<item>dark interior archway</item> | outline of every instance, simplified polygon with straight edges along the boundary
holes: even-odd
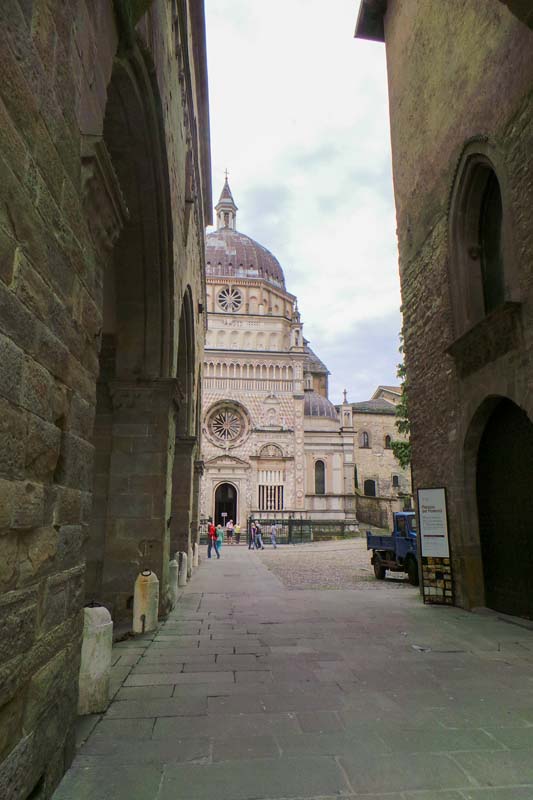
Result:
[[[376,497],[376,483],[373,479],[368,479],[364,481],[364,494],[367,496]]]
[[[533,473],[533,425],[523,410],[509,400],[503,399],[497,404],[486,425],[479,445],[477,464],[477,498],[486,605],[504,613],[533,618],[533,593],[530,588],[533,571],[533,493],[531,489],[531,477]]]
[[[234,522],[237,518],[237,503],[238,495],[236,487],[232,484],[228,483],[223,483],[218,486],[215,493],[215,508],[214,521],[215,525],[224,524],[223,512],[227,514],[224,520],[229,521],[231,518]]]
[[[108,196],[94,211],[92,228],[97,236],[108,229],[119,205],[124,207],[120,233],[112,248],[110,239],[101,249],[103,317],[94,435],[95,455],[93,510],[86,550],[87,572],[87,600],[97,600],[109,606],[115,619],[130,617],[134,580],[141,568],[153,569],[164,585],[169,551],[164,494],[167,478],[169,445],[164,437],[168,427],[170,394],[164,380],[172,374],[174,342],[174,288],[168,164],[162,125],[161,103],[150,58],[138,44],[124,57],[116,57],[108,91],[100,151],[101,170],[105,173]]]

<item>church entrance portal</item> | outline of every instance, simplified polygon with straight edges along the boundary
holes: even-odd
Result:
[[[235,522],[237,521],[237,489],[231,483],[223,483],[217,487],[215,494],[215,508],[214,521],[215,525],[223,524],[231,519]],[[225,517],[221,516],[225,513]]]
[[[478,451],[477,470],[477,495],[481,549],[483,564],[486,605],[501,612],[533,619],[533,595],[529,589],[533,567],[533,494],[530,483],[533,472],[533,426],[524,411],[506,398],[498,404],[487,422]]]

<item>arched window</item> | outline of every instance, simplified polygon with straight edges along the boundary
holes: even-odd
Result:
[[[321,460],[315,461],[315,494],[325,494],[325,463]]]
[[[395,475],[392,476],[392,487],[395,488],[399,488],[399,476],[395,474]]]
[[[370,446],[370,439],[369,435],[367,431],[361,431],[359,435],[359,447],[362,448],[369,448]]]
[[[385,449],[391,449],[392,442],[391,437],[390,435],[386,435],[385,438]]]
[[[376,497],[376,482],[371,479],[367,479],[364,483],[364,494],[367,496]]]
[[[466,147],[459,164],[450,202],[450,240],[449,279],[455,334],[457,339],[483,320],[485,316],[509,301],[515,302],[520,299],[520,288],[512,251],[512,222],[505,208],[505,182],[501,183],[498,170],[503,174],[504,166],[495,167],[492,157],[498,162],[498,157],[487,142],[473,141]]]
[[[490,172],[487,179],[481,202],[479,232],[480,257],[485,311],[490,312],[504,301],[504,280],[502,242],[502,201],[500,187],[494,172]]]
[[[354,466],[354,488],[357,489],[359,488],[357,466]]]

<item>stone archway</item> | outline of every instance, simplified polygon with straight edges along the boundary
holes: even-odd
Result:
[[[191,287],[187,287],[183,297],[180,317],[177,360],[177,388],[178,392],[172,480],[172,513],[170,529],[170,553],[185,552],[189,557],[189,567],[191,566],[193,537],[191,531],[193,525],[194,493],[199,485],[199,475],[195,478],[195,465],[198,447],[198,404],[195,397],[200,390],[199,383],[195,386],[195,336],[193,303]],[[201,467],[197,466],[196,473],[201,473]]]
[[[160,100],[152,69],[140,47],[135,45],[126,56],[116,57],[109,87],[102,138],[85,140],[85,166],[90,169],[89,179],[99,190],[90,202],[89,221],[101,264],[100,291],[104,302],[94,434],[95,458],[93,507],[87,546],[86,598],[107,604],[116,619],[129,618],[135,577],[141,569],[153,569],[164,587],[168,572],[169,550],[165,496],[169,467],[169,439],[175,384],[171,376],[173,358],[174,286],[168,167],[161,123]]]
[[[480,542],[486,605],[504,613],[533,618],[533,595],[530,589],[533,570],[533,493],[531,489],[531,477],[533,473],[533,425],[525,412],[510,400],[503,398],[496,404],[485,425],[478,449],[476,483]]]

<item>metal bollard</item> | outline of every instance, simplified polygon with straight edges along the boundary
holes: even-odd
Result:
[[[174,557],[169,563],[169,588],[168,592],[169,596],[170,610],[174,609],[177,603],[178,595],[178,572],[179,570],[178,563]]]
[[[149,570],[144,570],[136,578],[134,592],[133,615],[133,633],[143,633],[148,632],[157,628],[158,620],[159,588],[159,582],[155,573]]]
[[[109,687],[112,653],[113,624],[109,611],[104,607],[89,607],[84,609],[84,621],[79,680],[78,714],[85,715],[104,711],[107,707],[109,699]]]
[[[187,583],[187,564],[188,560],[186,552],[179,552],[178,555],[179,572],[178,573],[178,587],[185,587]]]
[[[193,567],[196,568],[199,566],[199,547],[197,542],[196,541],[193,545]]]

